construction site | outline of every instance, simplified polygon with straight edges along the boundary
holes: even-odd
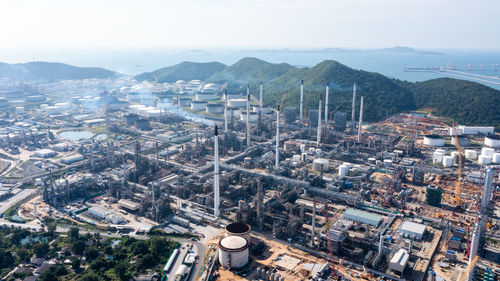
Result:
[[[81,226],[89,226],[105,231],[146,234],[155,229],[210,238],[205,240],[204,251],[198,252],[200,267],[187,278],[201,280],[498,280],[500,253],[497,194],[499,183],[500,148],[493,127],[471,127],[446,124],[434,117],[420,113],[397,114],[379,123],[363,123],[363,99],[353,86],[351,117],[335,108],[328,108],[329,90],[327,86],[317,109],[306,111],[303,107],[305,93],[301,83],[300,108],[284,107],[280,104],[264,106],[262,99],[266,86],[261,83],[260,87],[241,93],[229,93],[220,86],[214,94],[216,101],[199,110],[200,101],[178,95],[149,95],[139,99],[134,93],[108,92],[99,95],[100,101],[92,110],[75,101],[55,114],[39,108],[11,115],[0,128],[1,210],[6,221],[23,224],[49,217]],[[205,225],[218,228],[219,232],[207,231]]]

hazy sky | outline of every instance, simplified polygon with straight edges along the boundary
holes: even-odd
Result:
[[[24,47],[28,48],[47,47],[261,47],[291,48],[328,47],[353,47],[358,48],[389,47],[399,45],[430,49],[451,48],[500,49],[500,0],[494,0],[196,0],[0,0],[0,48]]]

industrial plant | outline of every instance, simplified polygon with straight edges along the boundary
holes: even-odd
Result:
[[[162,268],[161,280],[417,280],[499,280],[500,250],[497,193],[499,189],[500,137],[493,127],[477,127],[444,123],[441,119],[419,112],[396,114],[376,123],[366,123],[362,116],[369,99],[362,85],[352,85],[351,112],[342,111],[330,99],[330,85],[317,85],[324,91],[314,109],[304,106],[311,98],[303,81],[296,86],[300,93],[299,108],[283,105],[289,97],[284,93],[280,104],[263,104],[267,83],[230,90],[225,85],[195,80],[172,83],[140,82],[130,78],[40,84],[22,89],[23,101],[9,99],[11,89],[0,92],[8,108],[0,112],[0,207],[2,224],[37,230],[43,229],[46,217],[54,219],[63,226],[69,224],[108,235],[128,236],[146,239],[159,232],[177,238],[181,245]]]

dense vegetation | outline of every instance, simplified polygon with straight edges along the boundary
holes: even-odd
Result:
[[[167,82],[171,83],[180,80],[187,80],[187,81],[196,79],[201,80],[206,80],[214,74],[225,69],[226,65],[217,62],[203,63],[183,62],[176,65],[168,67],[161,68],[152,72],[147,72],[137,75],[136,79],[140,81],[148,80],[149,81],[157,81],[162,83]]]
[[[16,266],[25,263],[29,263],[31,257],[56,260],[56,264],[49,267],[47,271],[40,275],[40,281],[74,280],[94,281],[115,280],[128,280],[132,277],[144,273],[153,272],[159,272],[173,250],[179,244],[161,236],[155,236],[148,240],[137,240],[133,238],[123,238],[119,239],[103,238],[98,234],[80,234],[78,228],[73,228],[69,231],[67,236],[58,236],[54,233],[55,227],[50,227],[48,232],[38,233],[31,233],[26,230],[10,228],[4,228],[0,230],[0,249],[2,253],[0,257],[0,276],[4,276]],[[20,278],[25,276],[14,276],[9,279]],[[63,263],[69,259],[70,263]]]
[[[472,82],[461,80],[446,78],[440,78],[422,82],[412,83],[404,83],[404,86],[413,93],[415,102],[417,108],[424,108],[432,111],[435,115],[448,117],[459,123],[463,123],[469,125],[493,125],[500,129],[500,91],[491,88],[484,85]]]
[[[247,57],[242,59],[220,72],[216,73],[208,79],[209,82],[222,83],[228,82],[228,89],[237,89],[249,83],[253,84],[254,83],[266,82],[278,77],[295,68],[287,63],[275,64],[271,63],[255,58],[251,58]]]
[[[229,91],[244,92],[245,85],[250,84],[252,94],[258,93],[258,85],[260,81],[264,81],[264,102],[275,107],[281,100],[283,94],[287,94],[285,101],[285,106],[298,106],[300,80],[304,80],[306,110],[316,108],[320,97],[324,100],[325,86],[328,82],[330,87],[329,104],[330,112],[337,108],[350,116],[351,110],[352,85],[357,82],[358,96],[364,96],[364,121],[377,121],[395,113],[424,109],[430,109],[436,115],[449,118],[456,122],[468,125],[493,125],[500,129],[500,91],[477,83],[463,80],[444,78],[415,83],[391,79],[380,74],[366,71],[352,69],[335,61],[327,60],[309,68],[297,68],[287,64],[273,64],[254,58],[244,58],[232,65],[216,72],[207,79],[208,82],[226,83]],[[180,75],[175,78],[187,80],[193,76],[184,76]],[[402,47],[392,51],[408,51]],[[359,97],[356,108],[359,112]],[[195,68],[194,72],[200,71]]]
[[[10,78],[15,80],[36,81],[49,81],[49,82],[61,80],[85,79],[94,78],[109,78],[121,75],[112,71],[101,68],[87,67],[77,67],[70,65],[61,63],[41,62],[28,62],[30,63],[16,64],[12,64],[0,63],[0,78]]]

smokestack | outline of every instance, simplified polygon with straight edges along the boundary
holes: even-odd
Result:
[[[224,95],[225,102],[224,103],[224,133],[226,133],[228,132],[228,128],[227,111],[227,102],[228,104],[227,97],[227,90],[226,88]]]
[[[301,80],[300,91],[300,109],[299,107],[300,121],[301,125],[303,126],[303,93],[304,85],[303,87],[304,80]]]
[[[218,129],[217,125],[215,125],[214,134],[214,216],[219,217],[220,215],[219,208],[220,200],[220,196],[219,175],[219,166],[218,145]]]
[[[279,142],[280,136],[279,138],[280,115],[280,107],[278,104],[277,112],[277,116],[276,133],[276,149],[275,153],[276,157],[275,162],[275,170],[277,174],[279,167]]]
[[[476,256],[477,255],[480,237],[480,228],[477,222],[476,222],[474,226],[470,251],[468,263],[470,266],[472,262]],[[467,280],[472,281],[473,279],[473,271],[470,271]]]
[[[325,100],[325,114],[324,112],[325,116],[324,120],[325,122],[325,127],[327,130],[328,126],[328,108],[329,92],[329,87],[327,83],[326,87]]]
[[[358,127],[358,142],[360,142],[361,138],[362,131],[362,127],[363,111],[363,107],[364,97],[362,96],[361,95],[360,108],[359,122]]]
[[[317,146],[319,146],[321,141],[321,113],[322,101],[320,98],[319,102],[318,113],[318,120],[317,137]]]
[[[156,165],[160,164],[158,163],[159,161],[159,146],[157,141],[156,144]]]
[[[316,221],[316,200],[313,200],[313,210],[312,223],[311,242],[311,246],[314,248],[315,245],[314,244]]]
[[[490,168],[488,168],[485,173],[485,178],[483,186],[483,191],[481,204],[481,208],[480,212],[483,217],[487,214],[487,211],[491,196],[491,190],[493,174],[493,170]]]
[[[351,132],[355,133],[354,132],[355,128],[355,110],[356,92],[356,83],[354,83],[353,89],[352,104],[352,108],[351,123],[352,121],[351,128]]]
[[[379,249],[378,254],[380,257],[383,253],[383,239],[384,239],[382,235],[380,236],[379,245]]]
[[[259,90],[259,108],[258,117],[259,131],[259,135],[261,132],[262,120],[262,116],[263,98],[263,85],[261,80]]]
[[[249,84],[247,87],[247,104],[246,121],[246,133],[247,143],[247,147],[250,147],[250,101]]]

